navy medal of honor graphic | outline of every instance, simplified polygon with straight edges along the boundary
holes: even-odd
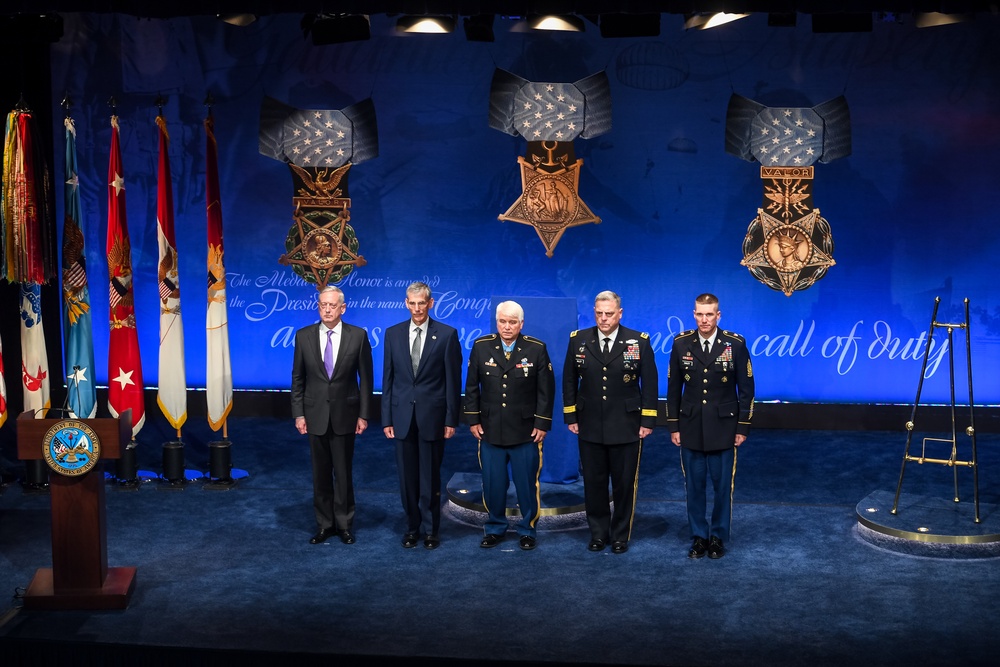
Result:
[[[356,268],[368,264],[359,251],[360,243],[351,221],[348,175],[352,165],[378,156],[378,144],[374,105],[369,99],[341,110],[312,110],[296,109],[266,97],[261,108],[259,147],[261,154],[287,163],[292,174],[295,193],[293,197],[293,224],[286,235],[284,252],[278,263],[289,266],[303,279],[321,289],[329,283],[338,283]]]
[[[88,424],[75,420],[62,420],[53,425],[46,433],[42,441],[43,457],[51,470],[65,476],[81,476],[94,468],[100,458],[101,449],[98,436]]]
[[[826,163],[851,153],[850,117],[846,101],[842,96],[813,108],[766,107],[739,95],[732,95],[727,113],[726,151],[743,159],[760,163],[760,176],[764,184],[763,203],[748,227],[743,244],[744,259],[740,261],[758,281],[788,296],[812,286],[836,263],[832,256],[834,246],[830,225],[813,205],[812,190],[815,162]]]
[[[526,156],[518,158],[523,193],[498,219],[533,226],[549,257],[553,256],[554,248],[568,228],[590,223],[599,224],[602,220],[595,215],[578,194],[580,170],[584,160],[575,158],[573,140],[578,137],[586,139],[608,132],[611,128],[610,91],[606,74],[602,72],[573,83],[538,83],[530,82],[498,68],[492,80],[490,102],[490,127],[512,135],[520,135],[528,141]]]

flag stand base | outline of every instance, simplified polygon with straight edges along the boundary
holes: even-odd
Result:
[[[120,456],[115,463],[115,476],[119,487],[130,489],[135,489],[139,487],[141,483],[138,477],[138,472],[136,458],[136,451],[137,443],[133,440],[120,452]]]
[[[236,483],[231,474],[232,469],[231,454],[231,441],[227,439],[209,443],[209,471],[208,476],[210,480],[205,486],[206,489],[217,490],[222,490],[233,488]]]
[[[187,484],[184,467],[184,444],[180,441],[172,441],[163,443],[162,448],[162,466],[163,468],[162,479],[172,487],[176,487],[181,488]]]

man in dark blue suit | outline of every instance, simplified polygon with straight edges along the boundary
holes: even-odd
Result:
[[[346,545],[355,542],[352,525],[355,509],[352,470],[355,437],[365,431],[370,416],[373,387],[373,367],[372,350],[365,330],[345,323],[341,318],[346,308],[343,293],[338,287],[328,286],[319,295],[320,322],[300,329],[295,336],[291,392],[292,411],[298,433],[309,435],[313,473],[314,511],[319,530],[309,541],[318,545],[337,533]]]
[[[402,542],[405,548],[415,547],[422,533],[426,549],[436,549],[439,545],[441,494],[440,467],[443,459],[445,440],[452,437],[459,422],[461,392],[462,354],[456,329],[428,318],[434,303],[429,285],[417,281],[406,289],[406,306],[412,317],[407,321],[386,329],[382,391],[382,421],[386,437],[394,440],[402,501],[408,524]]]
[[[692,541],[688,557],[700,558],[707,554],[712,559],[722,558],[731,531],[733,487],[737,449],[747,438],[753,413],[754,382],[750,355],[743,336],[717,328],[721,313],[717,296],[705,293],[696,298],[694,314],[698,329],[680,333],[675,337],[670,355],[667,400],[667,421],[673,444],[681,448],[681,459],[685,480],[689,525]],[[707,477],[711,477],[714,495],[711,523],[706,519]]]

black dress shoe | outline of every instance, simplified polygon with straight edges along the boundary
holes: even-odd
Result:
[[[702,558],[706,554],[707,548],[705,539],[700,537],[694,537],[691,548],[688,553],[688,557],[694,559]]]
[[[429,550],[437,549],[440,544],[440,540],[437,536],[429,534],[425,536],[424,543],[424,547]]]
[[[616,541],[612,543],[612,552],[615,554],[622,554],[628,551],[628,543],[625,541]]]
[[[503,536],[494,534],[486,534],[480,543],[480,548],[492,548],[496,546],[503,541]]]
[[[531,550],[535,549],[536,545],[536,538],[531,536],[526,535],[521,537],[520,536],[519,545],[522,550]]]
[[[309,541],[310,544],[319,544],[324,542],[335,535],[336,535],[337,531],[334,527],[321,529],[318,533],[311,537]]]
[[[718,559],[722,558],[725,552],[722,540],[719,538],[712,536],[708,546],[708,556],[712,559]]]
[[[418,542],[418,535],[415,533],[405,533],[401,543],[404,548],[413,548],[417,546]]]
[[[345,531],[340,531],[339,536],[342,543],[349,545],[355,543],[355,538],[350,530],[343,530]]]
[[[598,538],[593,538],[588,545],[588,550],[592,552],[600,552],[605,548],[606,542],[604,539]]]

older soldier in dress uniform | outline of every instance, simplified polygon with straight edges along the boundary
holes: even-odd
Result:
[[[647,334],[620,326],[622,310],[620,297],[612,291],[603,291],[595,297],[595,327],[571,333],[563,374],[564,419],[572,433],[577,434],[584,480],[585,506],[591,537],[588,548],[592,552],[602,551],[610,539],[613,553],[619,554],[627,552],[632,524],[642,440],[652,432],[656,418],[658,376],[653,353]],[[607,493],[610,476],[615,511],[612,516]]]
[[[465,414],[470,424],[470,430],[479,442],[479,456],[482,470],[483,500],[488,512],[481,547],[491,549],[503,540],[507,529],[506,500],[509,483],[507,468],[509,462],[522,518],[518,527],[520,549],[530,550],[536,547],[536,528],[539,512],[539,491],[538,480],[541,469],[543,439],[550,429],[553,405],[554,375],[545,344],[540,340],[520,334],[523,324],[523,308],[514,301],[504,301],[496,307],[497,334],[490,334],[476,339],[470,356],[465,391]]]
[[[689,526],[693,542],[688,557],[701,559],[706,553],[715,560],[724,556],[724,544],[729,540],[732,516],[732,495],[736,464],[736,450],[747,438],[753,413],[754,383],[750,356],[743,336],[717,328],[721,315],[717,298],[710,293],[696,297],[694,314],[698,330],[686,331],[676,336],[671,351],[668,375],[667,416],[672,442],[681,448],[681,459],[685,480]],[[711,523],[706,520],[706,475],[712,478],[714,499]]]

